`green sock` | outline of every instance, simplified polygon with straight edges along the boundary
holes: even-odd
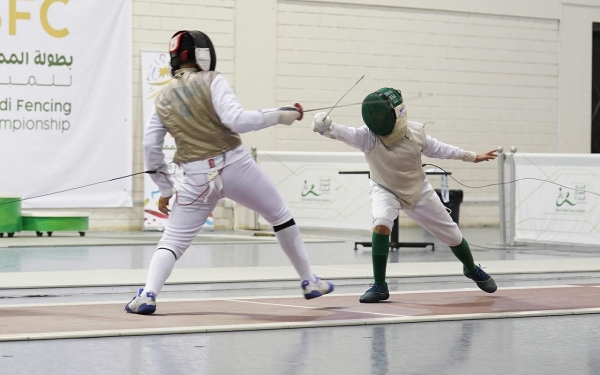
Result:
[[[472,254],[469,246],[466,240],[463,238],[461,243],[457,246],[450,246],[451,249],[455,256],[463,263],[465,271],[468,273],[476,272],[477,267],[474,262]]]
[[[389,255],[389,235],[384,235],[373,232],[372,237],[372,259],[374,276],[375,284],[385,285],[386,272],[388,253]]]

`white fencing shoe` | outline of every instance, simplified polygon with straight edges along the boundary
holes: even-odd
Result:
[[[312,283],[308,280],[304,280],[301,284],[304,294],[305,299],[309,300],[310,299],[316,298],[334,291],[334,286],[332,283],[324,281],[317,277],[316,278],[316,282]]]
[[[125,312],[146,315],[153,314],[156,310],[156,297],[155,293],[150,291],[143,294],[144,289],[140,288],[137,295],[125,306]]]

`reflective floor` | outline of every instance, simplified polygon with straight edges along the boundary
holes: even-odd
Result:
[[[3,374],[164,374],[427,374],[462,374],[474,372],[494,375],[519,374],[600,374],[600,348],[597,344],[600,321],[596,315],[588,316],[529,318],[325,328],[317,328],[269,331],[87,339],[0,343],[0,366]]]
[[[543,317],[393,324],[365,326],[251,331],[174,335],[8,342],[0,342],[0,374],[194,374],[508,374],[600,374],[600,315],[566,315],[555,317]],[[19,272],[112,269],[146,269],[154,250],[154,246],[40,247],[32,248],[0,248],[0,272]],[[289,264],[277,244],[194,245],[176,266],[190,268],[276,266]],[[562,260],[575,257],[600,258],[600,249],[533,245],[517,247],[503,247],[496,244],[497,228],[465,228],[464,235],[471,244],[477,261],[554,259],[559,265]],[[18,289],[0,290],[0,305],[73,302],[128,301],[137,287],[118,287]],[[289,281],[240,283],[167,285],[160,298],[216,298],[295,295],[299,293],[298,283]],[[353,250],[353,240],[364,240],[369,237],[353,235],[345,242],[307,243],[312,264],[318,265],[369,264],[371,259],[370,249]],[[500,287],[524,287],[592,283],[600,283],[600,272],[556,273],[499,275],[495,279]],[[464,277],[404,277],[390,280],[391,291],[418,291],[471,288]],[[417,248],[390,253],[390,262],[432,262],[453,261],[454,257],[447,247],[438,243],[435,251]],[[337,293],[361,293],[368,287],[366,280],[335,280]],[[413,228],[402,231],[404,241],[432,240],[428,234]],[[344,239],[347,233],[327,233],[331,237]]]

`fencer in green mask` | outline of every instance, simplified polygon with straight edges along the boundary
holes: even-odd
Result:
[[[361,111],[365,125],[357,128],[334,123],[326,113],[318,113],[314,118],[312,127],[314,131],[329,138],[339,140],[365,153],[371,176],[370,185],[370,196],[373,217],[372,252],[374,283],[360,298],[360,303],[375,303],[389,298],[389,292],[386,280],[386,269],[389,251],[389,237],[394,221],[401,210],[422,227],[448,246],[463,265],[463,274],[475,282],[480,289],[489,293],[495,292],[497,287],[493,279],[475,263],[471,251],[458,226],[451,217],[428,181],[422,168],[421,154],[432,158],[453,159],[476,163],[496,159],[495,150],[480,154],[443,143],[427,135],[422,124],[407,119],[407,111],[400,90],[385,87],[367,95],[363,101]]]
[[[373,93],[367,95],[363,101],[361,109],[363,120],[369,129],[375,134],[381,137],[382,140],[386,140],[390,144],[394,143],[390,135],[393,135],[394,140],[403,138],[407,131],[407,120],[406,111],[402,96],[400,92],[392,88],[382,88]]]

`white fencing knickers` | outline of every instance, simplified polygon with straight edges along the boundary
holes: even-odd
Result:
[[[271,181],[250,156],[246,156],[222,169],[218,185],[223,189],[215,189],[215,184],[208,184],[208,173],[186,174],[181,182],[181,186],[171,212],[167,226],[149,266],[147,280],[144,290],[158,294],[171,273],[177,259],[183,255],[201,228],[221,197],[227,197],[259,213],[274,227],[278,241],[302,280],[308,280],[312,283],[318,282],[309,265],[307,252],[299,230],[292,218],[291,213]]]
[[[227,166],[220,173],[222,188],[220,192],[208,190],[208,174],[185,174],[177,194],[171,202],[172,208],[167,226],[157,247],[172,251],[178,260],[187,249],[204,224],[206,220],[217,204],[220,198],[228,198],[258,213],[274,227],[292,220],[290,211],[271,181],[250,156],[246,155],[242,159]]]
[[[391,192],[382,186],[370,180],[370,197],[372,205],[373,227],[380,225],[384,225],[391,230],[393,225],[393,221],[398,217],[400,209],[404,212],[423,228],[433,235],[445,244],[449,246],[457,246],[461,244],[463,237],[458,225],[454,222],[432,187],[428,181],[424,179],[421,195],[415,206],[409,209],[403,209],[397,197]]]

